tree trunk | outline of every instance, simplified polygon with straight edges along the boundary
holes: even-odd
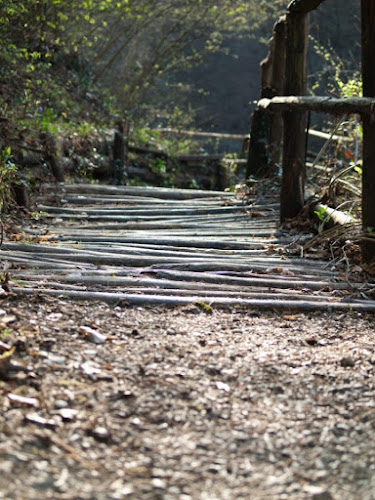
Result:
[[[304,204],[304,190],[306,173],[305,165],[306,143],[306,113],[302,111],[287,111],[283,113],[284,133],[283,158],[283,169],[280,206],[280,215],[281,221],[297,216]],[[306,67],[308,36],[308,15],[304,13],[287,13],[286,57],[285,74],[285,95],[304,95],[306,91]]]
[[[375,230],[375,111],[370,114],[363,115],[363,163],[362,196],[362,209],[363,225],[366,232],[373,234]],[[362,0],[361,4],[362,14],[362,66],[363,88],[363,95],[367,97],[375,97],[375,67],[374,63],[375,57],[375,4],[374,0]],[[371,274],[375,274],[375,239],[369,237],[362,243],[362,257],[364,266]]]

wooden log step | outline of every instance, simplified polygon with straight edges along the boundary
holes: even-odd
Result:
[[[153,288],[152,286],[140,287],[128,287],[122,291],[120,286],[112,289],[116,293],[125,293],[131,295],[139,295],[147,291],[147,294],[158,296],[167,294],[171,296],[175,296],[200,297],[207,298],[207,296],[218,298],[218,297],[229,298],[255,299],[274,300],[274,298],[299,301],[301,297],[312,302],[326,302],[329,295],[328,293],[317,295],[306,293],[297,295],[297,291],[286,291],[281,289],[264,291],[258,289],[255,291],[247,291],[217,290],[218,289],[211,290],[195,288],[174,287],[170,286],[158,287]],[[108,291],[105,287],[95,286],[88,287],[83,285],[49,281],[47,285],[42,281],[33,283],[42,293],[44,285],[49,287],[47,288],[53,289],[70,290],[92,292],[104,292]],[[20,281],[17,285],[23,285],[24,289],[34,289],[30,286],[30,282],[24,282]]]
[[[169,238],[163,235],[154,239],[148,235],[144,235],[143,237],[135,236],[126,237],[122,236],[117,237],[113,236],[105,236],[96,238],[97,241],[107,242],[130,243],[152,243],[157,241],[159,244],[167,246],[168,245],[199,248],[206,248],[234,250],[241,249],[249,249],[250,245],[250,242],[238,241],[233,240],[233,238],[229,237],[220,239],[208,238],[194,238],[178,237]],[[72,239],[68,236],[58,236],[59,241],[72,242]],[[79,241],[83,242],[88,241],[92,241],[90,236],[80,236]]]
[[[112,186],[100,184],[71,184],[64,187],[66,193],[74,193],[93,194],[91,193],[110,195],[124,195],[131,196],[154,197],[161,199],[176,200],[187,200],[197,198],[211,198],[214,196],[224,198],[233,198],[233,194],[220,191],[192,190],[193,189],[179,189],[159,187],[117,186]]]
[[[196,205],[209,206],[217,205],[217,197],[206,197],[182,199],[165,199],[148,196],[148,197],[133,196],[128,194],[125,196],[110,195],[102,194],[84,194],[77,196],[65,194],[62,199],[63,204],[67,203],[77,205],[99,205],[104,206],[109,204],[118,205],[120,204],[128,206],[145,205],[151,204],[165,206],[192,206]],[[238,198],[233,196],[227,196],[222,199],[222,203],[227,203],[235,205],[244,205],[240,197]]]
[[[57,290],[49,289],[37,290],[22,288],[14,288],[12,292],[28,295],[42,294],[41,295],[64,297],[79,300],[86,300],[103,301],[113,303],[125,303],[133,305],[161,305],[175,306],[188,305],[194,303],[203,303],[213,307],[231,307],[236,306],[255,309],[311,311],[320,310],[332,312],[333,311],[346,311],[375,312],[375,301],[368,302],[351,300],[336,302],[329,301],[313,302],[306,300],[284,300],[275,298],[274,300],[230,298],[226,297],[216,298],[208,295],[204,297],[197,296],[195,297],[177,296],[173,297],[167,294],[158,296],[146,294],[132,295],[124,293],[108,292],[96,292]]]
[[[243,272],[252,272],[257,271],[267,274],[278,274],[278,280],[282,281],[285,274],[287,280],[292,276],[298,279],[298,274],[303,273],[303,279],[306,284],[309,278],[317,275],[316,261],[309,266],[304,266],[302,260],[286,261],[279,257],[265,256],[258,252],[254,255],[248,252],[241,256],[228,254],[222,255],[201,254],[186,252],[182,252],[144,251],[140,250],[119,252],[112,252],[97,250],[73,250],[65,248],[47,247],[33,245],[21,246],[21,250],[17,250],[17,244],[10,244],[3,254],[6,259],[13,262],[28,261],[30,266],[36,266],[40,260],[50,263],[54,262],[58,265],[66,265],[70,267],[72,262],[78,266],[85,265],[105,265],[127,267],[163,266],[164,269],[173,267],[179,270],[179,275],[181,280],[181,270],[202,271],[207,271],[219,266],[222,271]],[[333,276],[332,272],[319,268],[318,276]],[[325,282],[321,287],[328,286]],[[5,253],[8,248],[10,254]]]
[[[141,209],[136,207],[130,207],[126,206],[122,207],[101,209],[101,210],[86,208],[82,210],[79,208],[57,207],[47,207],[43,206],[38,207],[41,211],[46,212],[46,217],[53,217],[57,215],[60,217],[69,217],[73,216],[82,217],[90,217],[91,220],[95,220],[95,217],[99,216],[103,217],[112,216],[122,216],[125,214],[136,214],[138,218],[145,216],[150,216],[154,218],[157,216],[169,217],[174,216],[214,215],[219,214],[237,213],[239,211],[239,207],[226,206],[207,208],[203,207],[194,208],[190,209],[186,208],[173,208],[167,207],[162,210],[154,207],[150,207],[145,209]]]
[[[328,281],[293,279],[285,277],[284,283],[273,275],[262,275],[245,278],[235,279],[223,276],[208,280],[203,273],[196,273],[188,279],[174,275],[162,279],[156,272],[154,278],[145,275],[131,276],[107,276],[81,273],[57,274],[52,273],[48,274],[31,274],[23,271],[15,274],[18,283],[23,281],[26,285],[29,282],[51,283],[52,281],[72,284],[77,283],[97,287],[126,287],[126,289],[151,287],[198,290],[212,290],[239,292],[247,292],[268,293],[273,289],[273,293],[293,293],[297,294],[302,292],[305,298],[312,291],[320,291],[327,296],[333,288],[338,291],[345,290],[345,283],[339,283],[333,284]],[[354,282],[353,287],[361,288],[362,284]]]
[[[236,306],[263,308],[309,310],[375,310],[373,301],[364,299],[364,285],[353,280],[349,285],[344,275],[331,264],[323,260],[311,260],[289,255],[289,250],[297,241],[305,241],[314,235],[299,235],[278,227],[278,203],[269,199],[246,206],[233,195],[214,192],[191,192],[161,188],[143,188],[90,185],[66,186],[65,201],[59,208],[40,202],[39,209],[47,212],[47,218],[25,225],[24,231],[33,243],[5,240],[0,250],[1,260],[12,262],[11,285],[14,293],[60,295],[71,299],[103,300],[115,303],[123,301],[133,304],[161,304],[174,305],[204,302],[215,307]],[[369,287],[369,297],[374,291]]]

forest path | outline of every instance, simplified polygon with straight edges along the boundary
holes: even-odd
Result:
[[[41,293],[63,297],[116,302],[125,301],[130,304],[156,304],[179,305],[194,303],[211,306],[237,306],[308,310],[350,310],[375,311],[375,301],[361,299],[362,283],[348,283],[347,277],[332,269],[327,261],[295,257],[290,250],[311,236],[279,230],[278,204],[267,199],[246,205],[234,194],[218,192],[142,187],[124,187],[80,184],[67,185],[59,206],[41,204],[38,208],[43,214],[42,219],[24,227],[26,237],[21,241],[4,241],[1,250],[2,258],[23,268],[11,271],[11,290],[20,294]]]
[[[339,500],[374,500],[375,483],[375,452],[373,441],[375,422],[375,315],[362,312],[374,310],[373,301],[353,299],[363,285],[350,285],[325,261],[301,259],[288,253],[295,239],[302,244],[301,233],[279,232],[278,207],[270,202],[245,206],[232,195],[146,188],[120,188],[105,186],[67,186],[62,206],[38,207],[48,214],[32,226],[24,224],[23,241],[3,241],[2,259],[14,265],[9,268],[11,293],[2,293],[0,313],[0,497],[21,500],[157,500]]]

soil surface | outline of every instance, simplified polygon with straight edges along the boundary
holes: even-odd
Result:
[[[38,295],[27,298],[4,293],[0,305],[0,391],[0,498],[16,500],[72,499],[119,500],[127,498],[137,500],[331,499],[375,499],[375,449],[373,441],[375,423],[374,348],[374,316],[357,313],[280,313],[238,309],[202,309],[194,305],[170,308],[160,306],[151,308],[65,300]]]

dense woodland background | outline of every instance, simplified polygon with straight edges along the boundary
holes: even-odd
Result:
[[[180,136],[168,139],[153,130],[167,127],[208,131],[247,134],[250,128],[250,117],[260,93],[260,62],[266,57],[273,24],[285,11],[289,1],[243,0],[161,0],[4,0],[0,7],[0,178],[3,187],[0,193],[0,205],[4,205],[6,186],[24,184],[29,188],[49,172],[43,171],[30,173],[30,168],[47,166],[57,180],[65,180],[52,160],[60,155],[61,163],[67,161],[66,172],[90,177],[92,173],[99,174],[101,166],[108,170],[108,151],[97,142],[79,142],[77,138],[102,140],[118,120],[126,118],[130,126],[130,138],[133,144],[165,151],[168,155],[207,152],[238,154],[241,147],[240,142],[231,143],[214,139],[208,145]],[[360,1],[348,0],[344,9],[340,0],[328,0],[310,15],[311,29],[309,68],[309,92],[320,94],[347,95],[360,93],[359,77],[360,61]],[[171,186],[178,185],[175,177],[169,178],[167,161],[152,157],[148,164],[150,177],[141,181]],[[187,182],[188,187],[204,187],[207,183],[197,182],[193,171]],[[137,184],[138,164],[131,180]]]
[[[0,73],[0,99],[2,117],[14,120],[20,125],[45,128],[53,124],[72,125],[103,120],[110,116],[127,114],[135,123],[153,126],[177,125],[219,131],[247,133],[253,102],[259,96],[259,63],[267,52],[267,40],[271,33],[273,24],[289,2],[282,0],[273,2],[257,1],[207,1],[167,0],[156,2],[149,1],[75,0],[69,2],[61,0],[5,0],[0,11],[0,54],[2,62]],[[316,84],[329,82],[334,86],[335,70],[339,65],[342,76],[359,69],[359,1],[347,0],[344,9],[341,0],[327,0],[311,16],[312,35],[309,66],[310,88],[317,92]]]

